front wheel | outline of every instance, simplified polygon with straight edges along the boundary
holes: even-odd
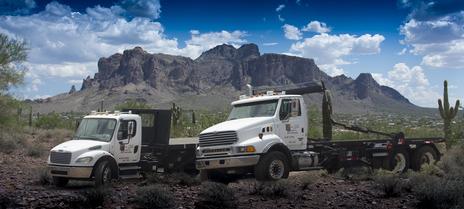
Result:
[[[61,177],[53,176],[53,184],[58,187],[62,187],[66,186],[69,181],[69,179],[64,177]]]
[[[273,181],[281,179],[288,178],[290,168],[289,167],[288,161],[283,153],[277,151],[273,151],[263,156],[255,168],[255,178],[259,181]]]
[[[95,171],[95,183],[96,187],[106,186],[106,185],[110,184],[113,176],[111,167],[109,162],[107,161],[103,161],[98,164]]]

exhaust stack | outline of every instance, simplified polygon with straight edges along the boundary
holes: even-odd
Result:
[[[248,89],[248,96],[253,96],[253,88],[250,84],[246,84],[246,85]]]

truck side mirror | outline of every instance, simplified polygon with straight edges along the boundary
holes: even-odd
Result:
[[[129,121],[128,126],[128,136],[132,137],[133,135],[134,137],[135,131],[135,125],[134,121]]]

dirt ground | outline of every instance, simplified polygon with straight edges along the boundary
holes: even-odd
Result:
[[[280,197],[266,197],[252,192],[256,182],[252,179],[244,179],[227,185],[234,191],[239,207],[244,209],[253,208],[279,209],[288,208],[340,208],[369,209],[414,208],[417,201],[411,193],[402,194],[400,197],[386,198],[371,180],[358,181],[344,180],[330,175],[321,177],[317,171],[291,173],[288,182],[295,182],[289,195]],[[46,165],[48,151],[40,157],[32,157],[27,155],[26,149],[22,147],[9,154],[0,153],[0,208],[83,208],[80,197],[83,192],[93,188],[93,182],[71,181],[67,188],[60,188],[50,185],[42,185],[39,181],[39,177]],[[139,187],[148,183],[143,179],[121,180],[114,182],[105,198],[104,204],[99,208],[137,208],[133,200]],[[175,196],[177,208],[193,208],[199,192],[200,186],[165,185]],[[299,179],[308,174],[319,177],[314,183],[303,189],[299,183]],[[45,142],[44,149],[49,150],[54,144]]]

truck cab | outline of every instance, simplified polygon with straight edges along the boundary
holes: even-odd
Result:
[[[170,138],[171,110],[130,110],[123,112],[93,112],[82,119],[73,138],[52,148],[48,160],[49,171],[56,186],[65,186],[70,179],[85,180],[94,180],[97,186],[101,186],[116,178],[135,178],[140,177],[140,172],[150,171],[159,172],[166,172],[178,169],[183,169],[189,166],[194,168],[195,148],[198,142],[197,138]]]
[[[226,174],[243,173],[254,173],[258,179],[277,179],[286,177],[291,169],[292,159],[300,155],[306,155],[309,159],[313,158],[313,162],[306,162],[310,165],[314,163],[314,156],[307,152],[307,115],[305,103],[301,95],[290,95],[269,91],[262,95],[248,97],[242,96],[240,100],[232,102],[232,110],[227,120],[211,127],[200,133],[199,138],[199,146],[197,150],[197,168],[207,173],[211,176],[218,173]]]

